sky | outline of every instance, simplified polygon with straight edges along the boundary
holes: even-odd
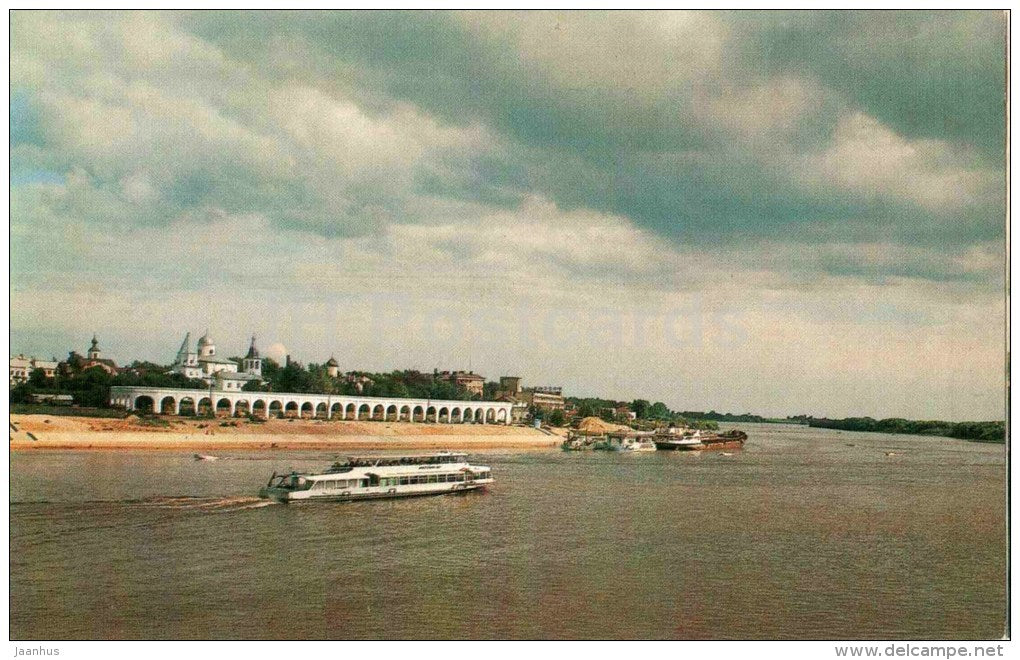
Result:
[[[185,334],[209,331],[222,355],[241,355],[254,334],[264,354],[320,364],[333,355],[346,370],[471,369],[490,378],[517,374],[528,385],[562,385],[568,395],[661,400],[673,409],[960,420],[1004,418],[1005,19],[998,12],[522,12],[98,13],[14,11],[11,17],[10,351],[47,357],[85,351],[94,332],[106,358],[171,362]]]

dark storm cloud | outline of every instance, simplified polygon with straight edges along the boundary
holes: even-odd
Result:
[[[420,177],[424,191],[499,204],[513,203],[520,195],[538,191],[568,208],[587,207],[622,215],[664,236],[688,242],[765,237],[799,240],[806,224],[827,240],[877,239],[947,245],[1002,237],[1002,196],[985,197],[961,208],[935,211],[890,190],[806,186],[790,171],[791,163],[819,153],[832,139],[841,115],[858,111],[872,116],[905,139],[941,141],[946,154],[933,156],[929,166],[1000,173],[1003,130],[1003,23],[1000,13],[858,12],[709,14],[699,36],[718,31],[719,57],[699,68],[677,41],[645,39],[648,24],[626,14],[522,14],[529,35],[511,15],[383,12],[376,13],[193,15],[186,21],[199,35],[225,48],[232,56],[265,64],[282,76],[330,78],[380,108],[391,102],[410,102],[446,122],[463,125],[480,120],[507,139],[507,150]],[[819,83],[813,102],[781,133],[749,144],[732,125],[715,117],[755,100],[740,93],[785,75]],[[615,76],[601,77],[599,56],[578,33],[600,22],[614,25],[610,41],[594,46],[610,49],[621,63]],[[563,43],[547,60],[532,55],[522,44]],[[271,62],[273,49],[304,53],[305,59]],[[749,114],[783,111],[750,107]]]

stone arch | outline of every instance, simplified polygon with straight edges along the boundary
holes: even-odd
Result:
[[[163,414],[173,415],[178,413],[176,407],[177,403],[173,396],[165,396],[160,403],[160,409]]]
[[[195,401],[191,396],[181,397],[179,404],[179,414],[182,415],[194,416],[196,413]]]
[[[398,412],[398,421],[411,421],[411,410],[409,406],[405,405],[401,406]]]
[[[342,419],[344,415],[344,408],[342,404],[338,402],[333,404],[330,409],[329,417],[333,419],[339,418]]]
[[[357,408],[356,419],[362,419],[371,418],[371,407],[367,404],[362,404]]]
[[[377,404],[372,408],[371,413],[371,420],[385,420],[385,407],[381,404]]]
[[[384,417],[386,421],[399,421],[399,411],[397,405],[391,404],[386,407],[386,409]],[[391,414],[393,415],[391,420]]]
[[[252,403],[252,407],[251,412],[254,417],[264,418],[268,417],[268,413],[266,404],[266,400],[258,399]]]
[[[357,419],[357,406],[353,403],[349,403],[345,406],[344,419]]]
[[[235,401],[235,410],[234,417],[248,417],[251,413],[251,401],[245,399]]]
[[[230,415],[232,407],[232,402],[228,399],[224,397],[219,399],[216,403],[216,407],[215,411],[217,415],[222,414]]]
[[[321,402],[315,405],[314,413],[314,417],[319,418],[326,418],[328,415],[328,408],[326,402]]]
[[[297,402],[292,400],[286,403],[284,407],[284,417],[300,417],[300,408]]]
[[[496,415],[496,421],[499,422],[505,423],[508,421],[507,416],[507,410],[504,408],[500,408]]]
[[[300,411],[298,416],[302,418],[306,417],[306,412],[308,417],[314,417],[315,405],[307,401],[302,403],[300,407]]]
[[[430,413],[433,417],[432,421],[437,422],[438,420],[438,412],[436,406],[427,406],[425,413],[424,421],[428,422]]]
[[[413,407],[411,414],[411,421],[416,422],[425,422],[425,410],[423,406],[417,405]]]
[[[207,397],[204,397],[199,400],[197,405],[196,414],[202,416],[211,416],[213,411],[211,398]]]
[[[282,402],[278,400],[274,400],[269,404],[269,408],[268,410],[269,416],[274,416],[282,418],[284,415],[284,408]]]
[[[464,408],[461,413],[461,422],[463,423],[474,422],[473,412],[471,408]]]
[[[461,407],[454,407],[450,410],[449,421],[452,423],[460,423],[462,420],[462,415],[463,413]]]
[[[485,412],[485,421],[488,423],[495,423],[495,412],[492,408],[488,408]]]
[[[136,397],[133,403],[133,407],[136,411],[147,412],[153,412],[155,408],[155,404],[153,398],[147,395],[142,395],[137,397]]]
[[[447,423],[450,419],[450,409],[444,406],[439,409],[437,418],[437,422],[444,421],[444,416]]]

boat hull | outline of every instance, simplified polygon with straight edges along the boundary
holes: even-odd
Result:
[[[352,501],[390,499],[441,495],[462,494],[472,491],[484,490],[493,479],[456,483],[449,485],[443,484],[441,488],[416,489],[404,487],[386,487],[353,489],[336,493],[318,493],[312,494],[307,491],[292,491],[287,489],[263,487],[259,492],[259,497],[285,503],[324,502],[348,502]]]
[[[726,441],[722,441],[705,443],[703,448],[706,450],[720,450],[741,449],[744,444],[744,440],[728,440]]]
[[[705,445],[698,443],[679,443],[668,441],[655,441],[655,443],[657,450],[672,451],[691,451],[704,449]]]

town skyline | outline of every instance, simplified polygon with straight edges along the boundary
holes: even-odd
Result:
[[[779,416],[805,414],[961,420],[1005,417],[1004,16],[999,12],[647,12],[501,13],[14,12],[11,17],[11,351],[49,358],[57,346],[81,351],[95,332],[111,358],[167,363],[185,331],[206,329],[241,356],[252,333],[308,364],[335,356],[347,370],[468,369],[487,375],[512,373],[581,394],[623,399],[630,391],[677,407]]]
[[[500,384],[503,379],[514,378],[527,388],[541,390],[550,386],[551,382],[537,381],[512,371],[494,374],[454,365],[440,365],[429,367],[399,365],[379,368],[362,368],[353,363],[348,365],[336,359],[335,351],[324,358],[305,359],[290,353],[288,348],[279,341],[258,349],[257,357],[270,358],[281,368],[291,361],[306,369],[312,367],[327,368],[330,362],[337,361],[336,371],[340,377],[352,373],[382,374],[395,372],[414,371],[427,375],[433,373],[447,376],[458,373],[467,373],[481,376],[486,383]],[[774,419],[809,417],[820,419],[854,418],[895,419],[903,416],[869,414],[865,412],[837,415],[822,411],[766,411],[747,409],[729,409],[719,406],[693,405],[689,402],[662,400],[670,410],[697,410],[721,414],[742,415],[753,415]],[[562,397],[580,399],[602,399],[626,403],[641,399],[649,402],[658,401],[658,397],[644,395],[640,392],[620,393],[570,391],[570,387],[556,384],[556,390],[565,390]],[[102,362],[116,364],[121,372],[137,361],[167,366],[168,373],[175,372],[180,354],[176,351],[173,359],[146,358],[136,357],[119,360],[115,352],[112,360],[104,349]],[[44,369],[49,373],[55,368],[57,362],[64,362],[72,352],[90,358],[97,347],[97,336],[94,332],[90,349],[86,351],[68,350],[63,357],[56,356],[51,366],[47,358],[18,351],[18,358],[35,358],[45,363]],[[219,351],[219,356],[236,362],[239,370],[245,361],[245,353],[257,345],[258,335],[250,335],[243,351]],[[965,417],[958,419],[946,418],[950,422],[975,421],[998,421],[993,418],[982,420]],[[212,332],[207,327],[201,338],[210,338],[214,344],[219,345]],[[191,332],[186,330],[185,342],[189,339]],[[20,380],[27,380],[28,373],[24,373]]]

